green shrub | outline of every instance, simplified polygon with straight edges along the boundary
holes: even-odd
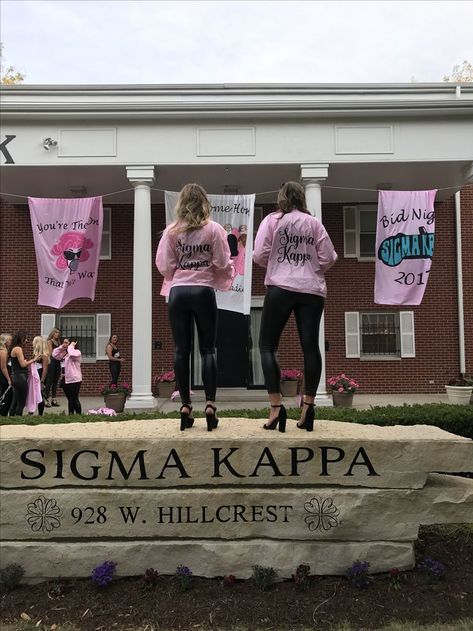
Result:
[[[262,591],[268,591],[277,578],[278,572],[274,568],[257,565],[252,566],[252,570],[253,568],[252,580],[255,586]]]
[[[23,576],[25,572],[24,568],[19,564],[11,563],[13,564],[9,564],[4,568],[0,570],[0,583],[4,584],[9,590],[15,589],[20,583]]]

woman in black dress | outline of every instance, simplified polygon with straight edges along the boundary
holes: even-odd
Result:
[[[19,331],[13,336],[10,353],[12,370],[11,381],[13,388],[13,398],[9,414],[12,416],[22,416],[24,407],[26,403],[28,387],[28,366],[33,363],[40,360],[41,356],[36,354],[31,360],[26,360],[24,354],[24,347],[28,340],[27,333],[23,331]]]
[[[45,407],[58,407],[59,405],[56,398],[58,382],[61,374],[61,364],[53,356],[53,351],[61,345],[60,337],[61,333],[59,329],[55,328],[51,330],[51,331],[47,339],[48,349],[50,360],[45,383],[44,402]],[[49,400],[49,394],[51,390],[52,399],[50,404]]]

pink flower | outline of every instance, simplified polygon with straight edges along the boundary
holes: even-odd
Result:
[[[116,384],[112,383],[110,387],[113,389],[117,388],[116,387]]]
[[[343,393],[344,391],[344,389],[341,385],[338,389],[338,392]]]

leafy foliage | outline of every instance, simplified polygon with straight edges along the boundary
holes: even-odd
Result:
[[[4,566],[6,567],[0,570],[0,583],[4,584],[8,590],[12,590],[16,588],[20,583],[25,571],[23,567],[19,564],[14,563]]]
[[[262,591],[268,591],[276,580],[278,573],[274,568],[257,565],[252,566],[253,571],[252,576],[252,580],[255,586]]]

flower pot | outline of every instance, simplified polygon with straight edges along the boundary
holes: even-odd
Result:
[[[286,380],[281,382],[280,386],[281,394],[285,397],[293,397],[297,396],[298,384],[298,380]]]
[[[350,392],[342,392],[332,391],[333,403],[335,407],[344,407],[351,408],[353,405],[353,399],[354,393]]]
[[[159,393],[159,397],[166,398],[170,398],[173,392],[175,391],[176,387],[176,382],[174,381],[172,382],[159,382],[158,389]]]
[[[104,395],[105,406],[114,410],[118,413],[123,412],[125,404],[126,398],[126,393],[114,393],[110,394]]]
[[[459,405],[469,405],[473,390],[473,386],[451,386],[447,385],[445,386],[449,403]]]

